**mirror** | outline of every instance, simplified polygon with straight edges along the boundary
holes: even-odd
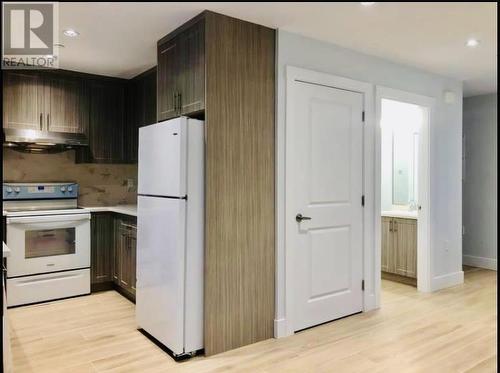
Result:
[[[402,102],[382,98],[381,132],[382,154],[381,152],[382,170],[382,211],[397,210],[416,210],[418,201],[418,162],[419,132],[424,119],[423,107]]]
[[[417,172],[418,148],[418,133],[413,133],[409,131],[393,131],[393,151],[392,168],[393,182],[392,205],[404,206],[414,204],[417,198],[416,187],[417,189]]]

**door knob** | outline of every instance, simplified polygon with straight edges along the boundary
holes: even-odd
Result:
[[[296,215],[296,221],[300,223],[301,222],[304,220],[311,220],[311,217],[304,216],[300,213]]]

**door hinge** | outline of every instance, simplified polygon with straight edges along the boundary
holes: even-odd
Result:
[[[366,290],[365,289],[365,281],[363,280],[362,279],[361,286],[362,291]]]
[[[362,121],[365,122],[365,111],[362,111]]]
[[[361,204],[364,208],[365,204],[365,197],[366,196],[362,195],[361,200]]]

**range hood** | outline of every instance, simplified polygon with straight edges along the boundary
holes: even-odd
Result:
[[[83,146],[88,146],[88,139],[86,135],[81,133],[69,133],[20,129],[4,128],[4,147],[8,147],[18,151],[33,153],[56,153],[72,149]]]

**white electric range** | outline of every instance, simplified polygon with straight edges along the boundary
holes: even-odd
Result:
[[[3,207],[6,224],[6,242],[11,251],[7,264],[7,298],[8,306],[16,306],[75,296],[90,293],[90,210],[77,207],[78,183],[3,183]]]

